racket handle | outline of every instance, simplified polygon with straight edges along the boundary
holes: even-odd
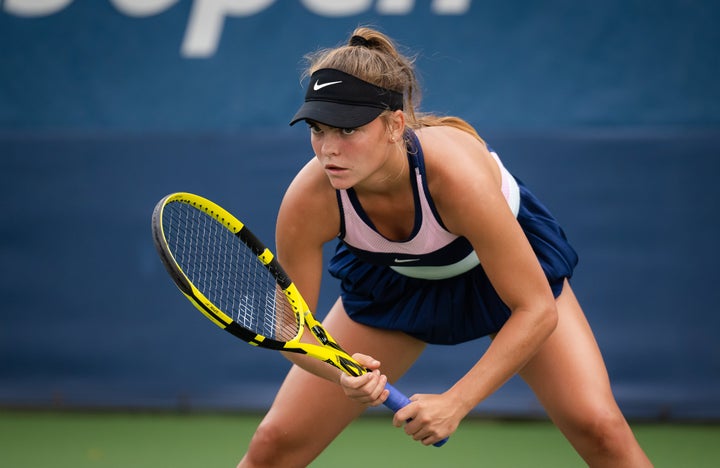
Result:
[[[408,405],[412,401],[396,388],[389,383],[384,387],[390,391],[389,395],[384,404],[386,406],[394,412],[396,412],[402,408]],[[448,441],[448,437],[433,444],[436,447],[441,447]]]

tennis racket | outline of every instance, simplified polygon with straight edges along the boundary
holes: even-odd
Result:
[[[196,195],[181,192],[167,195],[157,203],[152,216],[152,228],[154,243],[164,265],[181,292],[209,319],[216,325],[253,346],[308,355],[325,362],[352,376],[360,376],[369,371],[347,354],[314,317],[305,301],[274,255],[244,224],[227,211],[211,201]],[[411,402],[408,398],[388,383],[386,387],[390,393],[384,404],[395,412]],[[306,325],[320,344],[308,344],[300,341]],[[440,447],[448,440],[444,439],[433,445]]]

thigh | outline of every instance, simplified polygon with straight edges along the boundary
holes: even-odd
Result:
[[[380,329],[358,323],[349,318],[344,309],[341,300],[338,300],[322,323],[328,331],[349,354],[362,353],[373,357],[381,362],[381,372],[388,376],[389,382],[395,382],[411,367],[425,348],[425,343],[402,332]]]
[[[578,302],[568,282],[557,300],[558,314],[559,318],[557,328],[537,353],[520,372],[521,377],[529,384],[550,416],[563,432],[572,431],[574,424],[581,424],[585,416],[590,417],[598,412],[611,413],[619,412],[613,396],[607,371],[600,351],[590,327]]]

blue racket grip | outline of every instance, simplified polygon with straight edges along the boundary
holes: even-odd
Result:
[[[389,395],[384,404],[386,406],[394,412],[398,412],[397,411],[411,403],[408,397],[407,397],[401,392],[396,388],[389,383],[384,387],[389,390]],[[441,447],[448,441],[448,437],[433,444],[436,447]]]

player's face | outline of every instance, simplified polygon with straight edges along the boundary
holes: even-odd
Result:
[[[361,127],[349,129],[337,128],[314,122],[309,122],[311,134],[311,144],[317,158],[321,164],[332,185],[336,189],[346,189],[357,185],[380,176],[387,164],[390,157],[397,152],[397,144],[391,144],[391,139],[385,121],[381,118],[377,118],[371,122]]]

